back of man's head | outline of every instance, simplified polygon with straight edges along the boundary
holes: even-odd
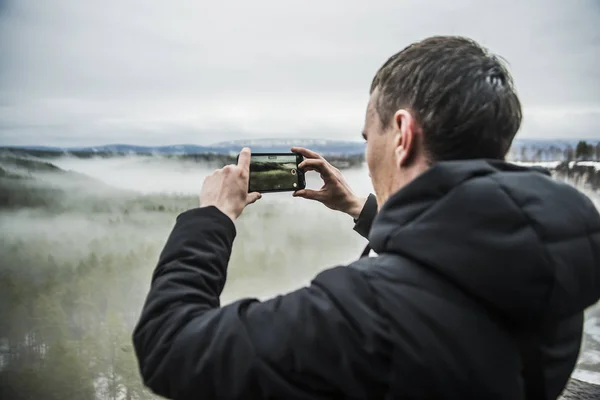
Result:
[[[481,158],[504,159],[520,126],[522,118],[521,104],[515,91],[511,75],[500,59],[471,39],[453,36],[437,36],[413,44],[391,57],[378,71],[371,84],[371,93],[378,88],[379,95],[376,102],[376,108],[384,128],[392,121],[395,112],[402,107],[410,110],[422,132],[422,141],[428,162]]]

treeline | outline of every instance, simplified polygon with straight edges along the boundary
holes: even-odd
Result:
[[[28,163],[27,157],[33,157],[41,159],[54,159],[67,156],[84,159],[96,159],[100,158],[105,159],[110,158],[132,156],[131,153],[102,151],[98,152],[94,152],[72,151],[67,153],[54,151],[4,148],[0,148],[0,160],[5,159],[11,159],[18,160],[22,163]],[[181,154],[167,154],[135,153],[133,155],[141,157],[153,157],[166,159],[198,162],[210,167],[218,168],[236,162],[236,156],[227,154],[213,153]],[[325,154],[324,157],[335,166],[340,169],[350,168],[361,166],[364,161],[364,153],[358,154]]]
[[[515,146],[509,151],[508,158],[513,161],[528,162],[561,161],[600,161],[600,142],[595,143],[584,141],[579,141],[576,146],[569,145],[563,146],[552,145],[548,146],[533,145],[527,146],[525,145]]]
[[[590,165],[584,162],[583,163],[563,161],[553,171],[555,177],[572,182],[575,186],[588,188],[594,191],[598,191],[600,188],[600,170],[597,169],[595,165]]]
[[[598,142],[594,145],[585,141],[579,141],[576,147],[574,154],[574,158],[569,159],[566,161],[600,161],[600,142]]]

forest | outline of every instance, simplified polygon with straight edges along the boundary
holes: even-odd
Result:
[[[156,259],[159,237],[138,234],[157,231],[147,228],[159,222],[166,226],[169,215],[192,205],[193,199],[177,198],[139,198],[133,193],[119,193],[98,182],[89,182],[83,177],[61,171],[50,164],[21,161],[10,163],[4,158],[0,187],[1,229],[0,251],[2,255],[0,289],[0,396],[4,399],[149,399],[153,397],[141,384],[131,345],[131,329],[137,317],[136,312],[143,300],[143,291],[131,290],[135,282],[149,279],[141,274],[140,266],[152,265]]]
[[[125,399],[129,400],[157,398],[142,385],[131,343],[131,333],[146,295],[152,271],[178,213],[196,206],[200,181],[186,193],[159,193],[144,194],[112,187],[98,180],[73,171],[65,171],[51,162],[3,154],[0,160],[0,309],[0,398],[10,400]],[[306,201],[295,207],[289,194],[273,196],[247,209],[238,222],[238,232],[229,268],[229,277],[222,299],[223,304],[243,296],[264,297],[291,290],[309,279],[320,270],[359,256],[363,242],[352,230],[352,220]],[[323,238],[329,238],[327,251],[313,251],[323,245]],[[318,223],[320,235],[308,234]],[[297,226],[300,217],[305,224],[291,230],[290,226]],[[106,174],[124,173],[121,168]],[[139,170],[147,168],[141,158]]]

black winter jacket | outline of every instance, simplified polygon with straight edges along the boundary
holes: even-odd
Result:
[[[600,217],[593,203],[573,187],[553,180],[546,172],[498,161],[475,160],[438,163],[395,194],[378,211],[371,195],[354,228],[367,237],[377,257],[362,257],[350,265],[334,267],[317,275],[309,286],[269,300],[243,299],[222,307],[219,300],[236,231],[233,222],[214,207],[194,209],[180,215],[160,257],[143,311],[132,336],[143,380],[155,393],[174,399],[523,399],[526,385],[537,388],[528,397],[555,399],[562,391],[576,363],[582,336],[583,310],[600,299]]]

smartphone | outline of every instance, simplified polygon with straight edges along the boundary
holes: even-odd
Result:
[[[301,154],[289,152],[291,153],[252,153],[251,156],[249,174],[250,174],[248,192],[258,192],[262,193],[275,192],[294,191],[306,188],[305,175],[298,166],[304,159]]]

